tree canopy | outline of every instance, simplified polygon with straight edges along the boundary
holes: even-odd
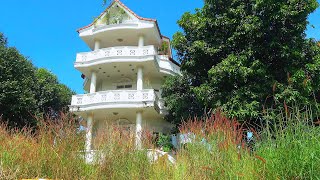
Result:
[[[27,58],[20,54],[16,48],[7,46],[7,40],[1,32],[0,34],[0,119],[8,122],[11,127],[22,127],[26,125],[32,126],[35,125],[35,116],[44,113],[52,113],[65,109],[70,102],[73,92],[66,86],[59,83],[56,76],[44,68],[36,68]]]
[[[305,30],[308,24],[307,18],[318,6],[317,0],[206,0],[203,8],[197,9],[195,13],[186,12],[178,22],[183,31],[175,34],[173,40],[173,45],[177,52],[178,59],[182,62],[181,67],[183,76],[168,78],[164,86],[163,95],[170,113],[167,119],[179,124],[181,119],[190,115],[200,115],[209,109],[214,110],[220,108],[227,113],[229,117],[235,117],[241,120],[256,120],[264,107],[271,107],[278,103],[291,103],[296,102],[310,105],[320,100],[320,49],[315,40],[306,38]]]

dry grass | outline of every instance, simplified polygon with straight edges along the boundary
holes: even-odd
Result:
[[[219,112],[207,118],[203,121],[197,118],[191,119],[182,124],[180,128],[181,133],[191,133],[192,143],[186,144],[184,148],[177,152],[175,165],[169,164],[165,156],[155,163],[150,163],[146,155],[146,150],[136,150],[135,145],[134,135],[115,127],[111,127],[96,136],[94,144],[96,149],[100,150],[104,156],[100,164],[92,165],[86,164],[80,152],[84,149],[84,132],[79,132],[76,121],[68,114],[62,115],[58,122],[45,118],[40,118],[37,129],[24,128],[20,130],[16,129],[8,129],[5,124],[0,124],[0,179],[42,178],[61,179],[192,179],[265,179],[288,178],[319,178],[320,166],[319,152],[320,148],[320,136],[319,129],[308,125],[307,121],[301,121],[309,118],[291,111],[292,122],[298,122],[280,129],[271,132],[271,128],[265,128],[261,133],[261,138],[257,141],[253,152],[248,148],[244,138],[245,130],[236,120],[230,120],[226,118]],[[148,148],[156,147],[152,140],[151,132],[144,132],[143,147]],[[257,138],[259,133],[255,132]]]

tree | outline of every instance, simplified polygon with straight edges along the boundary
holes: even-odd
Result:
[[[181,77],[179,76],[172,76],[167,78],[162,88],[163,88],[162,96],[166,97],[165,98],[166,105],[170,112],[166,117],[166,119],[170,121],[174,124],[178,124],[180,123],[182,119],[186,119],[190,117],[190,115],[195,116],[202,116],[204,112],[204,108],[203,104],[199,101],[193,92],[188,79],[187,75]]]
[[[14,48],[7,46],[7,41],[1,32],[0,35],[0,99],[0,116],[2,116],[2,119],[8,121],[10,126],[34,125],[35,123],[33,116],[33,112],[37,112],[37,101],[34,94],[36,85],[35,69],[30,61],[29,61],[24,57]]]
[[[36,69],[37,85],[36,98],[38,101],[38,105],[40,112],[42,112],[46,114],[49,113],[61,111],[62,109],[68,107],[66,106],[70,104],[70,98],[74,93],[68,87],[64,85],[59,83],[57,77],[53,74],[47,70],[43,68]]]
[[[67,106],[71,101],[71,97],[74,92],[70,90],[67,86],[60,84],[56,76],[44,68],[37,68],[26,58],[22,55],[14,47],[8,47],[6,38],[0,32],[0,116],[3,121],[7,121],[11,127],[34,126],[36,123],[35,116],[43,114],[47,114],[53,117],[57,117],[59,111],[67,108]]]
[[[235,117],[241,120],[256,120],[264,107],[270,107],[278,103],[288,103],[297,102],[305,104],[314,104],[315,100],[319,100],[320,81],[319,76],[320,61],[319,57],[320,51],[314,40],[306,39],[305,31],[308,23],[307,18],[318,6],[317,0],[210,0],[206,0],[202,9],[197,9],[193,15],[187,11],[178,22],[183,31],[174,34],[173,45],[182,64],[181,68],[183,75],[187,77],[189,96],[195,96],[202,108],[196,114],[203,112],[204,108],[213,109],[220,108],[227,113],[229,117]],[[182,97],[186,90],[172,91],[178,87],[173,84],[164,86],[164,92],[171,92],[163,95],[169,109],[171,120],[176,121],[191,111],[174,109],[170,100],[172,93]],[[195,109],[191,103],[189,108]],[[185,77],[175,77],[180,80]],[[181,114],[173,114],[180,111]]]

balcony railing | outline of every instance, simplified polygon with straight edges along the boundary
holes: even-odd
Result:
[[[112,22],[101,24],[95,25],[93,29],[91,30],[94,32],[101,31],[99,30],[104,30],[109,28],[118,27],[138,27],[138,21],[132,20],[123,20],[125,21],[118,22],[114,21],[116,22]]]
[[[142,47],[132,46],[121,46],[117,47],[113,47],[100,49],[95,51],[82,53],[78,53],[76,59],[76,63],[79,63],[88,62],[104,58],[121,57],[139,57],[151,55],[156,55],[156,51],[154,46],[146,46]]]
[[[135,90],[112,90],[108,91],[105,91],[93,93],[89,94],[77,95],[72,96],[72,99],[71,106],[79,106],[77,107],[92,105],[108,103],[113,103],[111,104],[117,103],[124,104],[131,103],[129,104],[136,103],[151,102],[155,102],[154,104],[158,106],[163,104],[161,103],[156,103],[159,99],[155,93],[154,90],[139,90],[141,91]],[[164,107],[158,107],[157,108],[161,109]]]
[[[157,95],[155,98],[154,105],[155,108],[158,113],[163,114],[167,114],[167,110],[165,109],[165,105],[164,100]]]
[[[180,74],[180,67],[170,61],[168,55],[159,55],[158,54],[157,59],[160,69],[164,69],[164,70],[172,72],[176,74]]]

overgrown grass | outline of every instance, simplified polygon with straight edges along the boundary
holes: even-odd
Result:
[[[320,177],[320,128],[316,127],[311,112],[305,110],[291,109],[284,113],[272,111],[265,119],[269,120],[260,132],[255,132],[255,143],[253,148],[248,148],[245,136],[246,129],[235,120],[230,120],[226,118],[219,112],[207,118],[203,121],[197,118],[188,120],[180,126],[181,133],[189,133],[193,143],[186,144],[176,155],[176,164],[171,164],[163,157],[153,164],[148,160],[146,150],[136,150],[135,145],[134,135],[113,127],[107,129],[95,138],[95,149],[99,149],[102,155],[99,159],[100,163],[93,165],[86,164],[83,157],[84,139],[84,132],[79,132],[76,123],[70,115],[62,115],[58,122],[47,119],[39,119],[39,126],[35,129],[25,128],[21,130],[9,130],[3,123],[0,127],[0,179],[40,178],[63,179],[178,179],[294,179],[316,179]],[[144,132],[144,147],[151,148],[157,146],[151,142],[151,133]],[[271,118],[270,114],[275,114]]]
[[[268,170],[266,176],[268,178],[274,178],[279,177],[287,179],[320,179],[320,127],[316,127],[319,125],[319,120],[316,115],[307,109],[301,110],[297,108],[289,108],[285,106],[284,112],[272,113],[274,114],[270,120],[268,120],[261,135],[261,139],[257,142],[255,147],[256,153],[266,159],[266,167]]]
[[[219,178],[226,179],[234,178],[253,179],[263,179],[264,175],[266,172],[264,159],[251,155],[250,150],[247,148],[243,132],[245,131],[240,124],[235,120],[230,120],[218,113],[208,118],[204,121],[200,121],[196,118],[185,123],[184,123],[180,129],[181,132],[190,132],[195,135],[194,143],[187,144],[186,147],[179,152],[178,161],[178,174],[181,174],[180,178],[187,179],[194,179],[201,177],[204,179],[215,179]],[[184,169],[184,172],[180,171]]]

